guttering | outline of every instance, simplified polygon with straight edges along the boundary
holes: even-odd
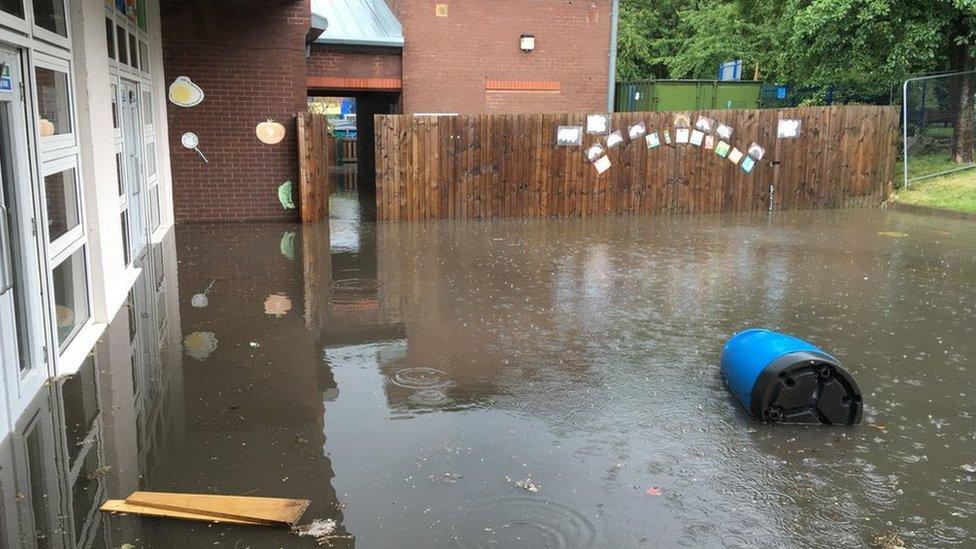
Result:
[[[611,17],[610,44],[607,91],[607,112],[614,112],[615,89],[618,39],[617,41],[619,9],[619,0],[612,0]]]

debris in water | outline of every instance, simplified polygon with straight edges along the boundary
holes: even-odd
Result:
[[[650,496],[661,496],[662,492],[661,488],[654,486],[656,487],[651,487],[646,490],[645,493]]]
[[[976,462],[975,462],[971,464],[965,464],[960,467],[961,470],[967,473],[974,474],[976,474]]]
[[[541,484],[537,484],[533,482],[531,478],[526,478],[528,479],[515,481],[514,484],[517,487],[530,492],[538,492],[541,488]],[[506,477],[507,482],[512,482],[511,477]]]
[[[98,468],[89,473],[86,477],[91,480],[102,478],[108,475],[112,468],[112,465],[105,465]]]
[[[252,341],[248,344],[253,348],[260,348],[261,346],[262,345],[256,342]]]
[[[896,238],[900,238],[907,237],[907,233],[888,231],[882,231],[877,233],[878,235]]]
[[[429,477],[431,481],[453,484],[457,483],[459,479],[464,478],[462,474],[453,473],[447,472],[449,473],[437,474],[433,474]]]
[[[873,538],[871,546],[877,549],[892,549],[905,547],[905,542],[897,534],[891,533],[884,533]]]
[[[334,519],[317,519],[310,523],[296,527],[291,531],[300,536],[307,536],[314,537],[319,545],[323,545],[330,544],[332,540],[341,539],[353,539],[353,535],[343,534],[336,534],[334,533],[338,525]]]

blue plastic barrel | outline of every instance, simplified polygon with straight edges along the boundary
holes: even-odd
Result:
[[[753,416],[765,422],[813,424],[836,424],[847,425],[859,423],[862,413],[862,398],[856,383],[836,358],[811,343],[793,336],[763,329],[749,329],[734,335],[725,345],[721,360],[721,370],[730,390]]]

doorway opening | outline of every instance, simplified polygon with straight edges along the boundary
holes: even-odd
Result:
[[[358,200],[362,219],[374,220],[376,214],[375,201],[376,191],[374,114],[397,114],[400,110],[400,92],[340,90],[309,90],[308,95],[309,112],[327,115],[336,142],[335,161],[329,178],[333,195],[337,194]]]

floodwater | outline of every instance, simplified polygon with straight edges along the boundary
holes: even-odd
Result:
[[[49,471],[48,514],[47,536],[106,547],[316,547],[316,540],[278,529],[99,515],[90,504],[138,489],[310,498],[303,520],[334,519],[333,537],[322,542],[337,547],[858,547],[886,536],[913,546],[973,546],[976,532],[976,443],[976,226],[969,222],[865,210],[569,220],[379,224],[363,221],[353,195],[333,196],[333,220],[313,227],[273,223],[181,226],[151,252],[144,277],[81,374],[51,386],[65,404],[52,423],[64,423],[68,464]],[[748,418],[717,376],[722,343],[736,331],[756,325],[784,330],[815,342],[841,359],[865,394],[864,423],[854,427],[792,427],[761,425]],[[86,371],[97,383],[79,383]]]

